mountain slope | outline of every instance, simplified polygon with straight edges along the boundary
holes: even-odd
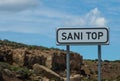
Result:
[[[47,81],[53,80],[54,81],[65,81],[66,79],[66,51],[54,48],[49,48],[41,46],[36,46],[23,44],[14,42],[7,40],[0,40],[0,81],[36,81],[40,80]],[[83,57],[79,54],[72,52],[70,54],[70,61],[71,77],[71,81],[97,81],[98,75],[97,77],[98,72],[97,67],[98,69],[98,61],[96,60],[83,60]],[[109,81],[120,81],[120,62],[119,60],[115,61],[111,61],[105,60],[106,61],[102,61],[102,69],[101,67],[102,73],[102,81],[108,80]]]
[[[2,62],[9,63],[11,66],[16,67],[21,67],[21,68],[25,67],[29,70],[32,70],[33,72],[33,74],[28,76],[28,78],[32,77],[32,76],[37,73],[34,73],[33,67],[36,63],[37,64],[44,66],[49,69],[55,72],[60,75],[60,76],[64,78],[66,75],[65,70],[66,72],[66,51],[53,48],[48,48],[40,46],[35,46],[27,45],[23,44],[10,41],[6,40],[1,40],[0,43],[0,61]],[[80,56],[80,54],[75,53],[71,52],[70,54],[71,54],[70,62],[71,70],[71,74],[77,74],[79,73],[80,75],[80,71],[82,62],[82,56]],[[49,76],[46,76],[46,70],[45,73],[41,74],[43,76],[40,77],[44,77],[42,79],[45,77],[49,78],[50,79],[55,77],[53,76],[49,77],[51,73],[49,73]],[[40,75],[40,72],[39,74],[35,76],[36,78],[36,76]],[[22,76],[24,75],[20,75],[20,79],[21,77]],[[21,80],[25,79],[27,78],[21,78],[23,79]],[[12,71],[10,68],[9,71]],[[44,69],[42,68],[41,68],[42,70]],[[28,71],[27,71],[28,73],[30,72]],[[16,71],[15,73],[17,74]],[[30,78],[32,79],[34,78]],[[57,79],[57,76],[56,77]]]

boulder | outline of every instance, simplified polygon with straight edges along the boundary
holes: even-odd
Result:
[[[13,72],[8,69],[3,69],[4,74],[8,76],[9,77],[14,77],[15,76]]]
[[[25,50],[19,49],[14,49],[13,52],[13,59],[14,63],[18,64],[19,66],[23,66],[24,64],[24,60]]]
[[[66,67],[66,57],[65,53],[57,54],[59,53],[53,53],[52,60],[52,68],[51,69],[55,71],[65,71]]]
[[[70,76],[70,81],[81,81],[81,78],[80,74],[75,74],[77,75]],[[68,79],[64,78],[64,81],[66,81]]]
[[[66,67],[66,53],[64,52],[59,53],[61,54],[57,53],[54,53],[52,57],[52,70],[57,71],[65,71]],[[71,71],[74,71],[79,72],[81,68],[82,64],[82,60],[83,60],[82,56],[81,56],[78,54],[71,53],[70,56],[70,67]]]
[[[14,63],[13,62],[13,54],[11,50],[7,49],[0,49],[0,61],[9,63],[10,64]]]
[[[17,78],[16,78],[15,74],[10,71],[11,70],[5,69],[2,71],[0,71],[0,81],[23,81],[21,80]]]
[[[70,56],[70,69],[74,71],[80,71],[82,65],[82,61],[83,59],[81,55],[80,57],[80,54],[71,53]]]
[[[36,64],[34,64],[33,67],[34,72],[37,74],[43,74],[41,75],[45,76],[50,79],[56,79],[58,81],[63,81],[63,78],[59,77],[61,76],[59,75],[53,71],[42,65]]]
[[[45,65],[46,61],[46,59],[43,55],[39,56],[41,55],[29,54],[25,54],[24,57],[24,66],[27,66],[28,68],[32,68],[33,65],[37,63],[41,65]]]

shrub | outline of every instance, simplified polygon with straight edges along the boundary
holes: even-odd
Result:
[[[11,66],[10,70],[15,72],[21,76],[18,78],[25,79],[23,78],[27,78],[32,74],[34,73],[32,71],[28,71],[30,70],[25,67],[24,67],[20,68],[22,67]]]
[[[116,81],[120,81],[120,75],[116,78],[118,80]]]
[[[2,68],[5,69],[9,69],[10,68],[10,64],[4,62],[0,62],[0,66],[2,70]]]

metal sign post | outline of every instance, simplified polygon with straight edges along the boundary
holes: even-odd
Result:
[[[67,53],[66,56],[66,60],[67,72],[67,81],[70,81],[70,46],[68,45],[66,45],[66,49]]]
[[[98,45],[98,81],[101,81],[101,45]]]

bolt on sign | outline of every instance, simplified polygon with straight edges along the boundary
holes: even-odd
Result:
[[[99,45],[104,44],[108,44],[109,42],[109,32],[107,28],[103,27],[104,28],[58,28],[56,32],[56,41],[58,45],[65,45],[80,44],[94,44],[98,45],[101,44]]]

